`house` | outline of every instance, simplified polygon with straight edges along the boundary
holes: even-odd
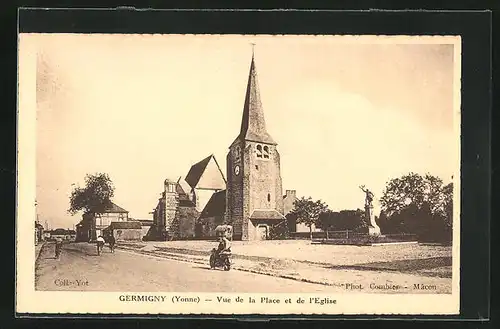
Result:
[[[91,213],[86,213],[82,215],[83,219],[76,226],[77,230],[76,239],[78,241],[94,241],[98,236],[103,234],[103,230],[109,226],[113,222],[128,222],[128,211],[124,209],[112,202],[111,202],[102,213],[97,214]]]
[[[137,221],[121,221],[117,222],[111,222],[109,226],[105,228],[102,232],[103,236],[108,236],[113,235],[116,241],[139,241],[143,239],[142,227],[141,223]]]

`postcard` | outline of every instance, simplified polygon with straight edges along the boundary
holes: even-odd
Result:
[[[459,36],[283,35],[214,35],[23,33],[19,34],[18,85],[18,168],[16,312],[36,314],[233,314],[288,315],[459,314],[460,294],[460,89],[461,45]]]

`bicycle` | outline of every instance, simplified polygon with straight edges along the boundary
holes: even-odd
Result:
[[[105,244],[99,241],[97,243],[97,254],[100,255],[102,251],[104,245]]]

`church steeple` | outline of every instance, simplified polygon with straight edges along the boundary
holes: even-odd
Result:
[[[252,56],[248,80],[241,127],[239,138],[245,140],[277,145],[269,134],[266,129],[264,114],[260,96],[253,50],[252,51]]]

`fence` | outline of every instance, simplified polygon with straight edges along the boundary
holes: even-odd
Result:
[[[419,237],[415,234],[402,233],[396,234],[385,234],[380,236],[376,236],[372,237],[367,233],[362,233],[350,230],[343,230],[339,231],[328,231],[312,232],[312,238],[316,240],[359,240],[366,239],[375,240],[380,243],[387,242],[392,242],[396,241],[400,242],[411,241],[417,241]],[[291,237],[295,239],[310,239],[310,232],[295,232],[291,233]]]

